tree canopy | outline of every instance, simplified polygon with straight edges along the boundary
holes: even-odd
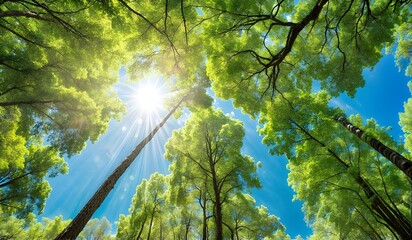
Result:
[[[314,225],[314,236],[322,236],[326,238],[332,234],[338,239],[343,238],[355,239],[365,235],[385,238],[406,237],[410,229],[409,207],[403,203],[409,196],[409,186],[407,176],[386,159],[377,155],[375,150],[349,132],[333,119],[335,114],[341,114],[341,110],[332,108],[327,105],[329,97],[324,91],[314,94],[298,94],[291,103],[296,106],[293,110],[281,99],[270,103],[267,110],[262,113],[261,123],[265,123],[260,132],[265,135],[263,142],[271,147],[271,154],[285,154],[289,161],[288,167],[290,171],[288,179],[289,183],[296,192],[295,198],[304,201],[304,211],[308,222]],[[386,128],[379,127],[374,119],[370,119],[363,128],[395,149],[398,148],[393,140],[386,132]],[[363,125],[362,118],[358,115],[350,117],[352,121],[358,125]],[[405,152],[400,146],[398,151]],[[322,229],[317,233],[316,228]]]
[[[404,102],[404,112],[399,114],[399,123],[405,135],[404,143],[397,141],[374,119],[364,120],[361,115],[347,116],[343,110],[332,106],[331,99],[345,94],[354,98],[357,90],[365,85],[364,70],[373,68],[385,53],[394,55],[396,65],[407,76],[412,76],[411,0],[304,0],[250,1],[228,0],[185,1],[115,0],[98,1],[0,0],[0,221],[0,238],[55,238],[61,231],[75,222],[58,217],[37,222],[34,215],[42,212],[51,189],[48,179],[68,172],[67,158],[82,152],[88,142],[93,143],[106,131],[112,119],[119,120],[125,109],[113,87],[118,81],[119,70],[123,67],[132,81],[140,81],[156,71],[168,83],[170,92],[166,105],[174,116],[190,111],[190,117],[181,129],[175,130],[165,146],[165,158],[170,161],[169,176],[156,173],[138,185],[127,215],[120,214],[116,233],[109,233],[110,225],[106,219],[90,221],[78,238],[116,238],[231,239],[289,239],[281,222],[266,206],[258,206],[250,191],[261,186],[257,173],[257,162],[243,152],[244,127],[242,123],[211,107],[210,89],[219,98],[233,101],[233,105],[257,121],[258,130],[272,155],[285,156],[288,161],[288,182],[295,193],[295,199],[302,202],[306,221],[314,233],[308,239],[410,239],[412,231],[411,190],[408,177],[412,147],[412,99]],[[117,180],[102,184],[110,192]],[[368,139],[385,146],[380,152]],[[392,159],[395,153],[402,157],[402,165]],[[164,122],[147,137],[146,144],[162,126]],[[129,166],[136,156],[134,151],[127,160]],[[177,101],[183,104],[175,114]],[[118,180],[127,167],[123,167]]]
[[[123,107],[111,87],[118,79],[117,72],[120,68],[120,64],[127,56],[120,39],[112,38],[117,34],[107,14],[95,3],[72,1],[0,1],[0,113],[1,117],[0,166],[1,189],[0,190],[1,212],[24,214],[36,209],[41,213],[46,198],[51,190],[47,182],[43,180],[45,176],[54,177],[58,174],[67,172],[67,167],[60,156],[77,154],[85,147],[86,141],[95,141],[107,128],[110,119],[119,117],[123,111]]]

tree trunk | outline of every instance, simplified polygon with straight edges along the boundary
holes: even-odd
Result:
[[[153,203],[155,204],[153,208],[151,213],[151,217],[149,226],[149,230],[147,238],[147,240],[150,240],[151,231],[152,229],[154,216],[156,212],[157,204],[158,203]]]
[[[167,115],[136,147],[128,157],[124,160],[119,165],[108,177],[83,208],[72,221],[55,239],[76,239],[76,238],[90,219],[94,213],[105,199],[114,186],[118,180],[135,159],[144,147],[154,136],[157,132],[166,122],[181,104],[184,100],[185,101],[189,94],[186,94],[178,103]]]
[[[203,207],[201,204],[203,217],[202,236],[202,240],[206,240],[207,238],[207,202],[206,197],[203,198],[203,195],[199,198],[202,198],[198,201],[203,201],[201,200],[204,199],[204,203]]]
[[[2,188],[11,184],[16,181],[29,175],[33,173],[25,173],[15,178],[9,180],[0,184],[0,188]],[[45,171],[47,171],[46,169]]]
[[[356,181],[361,187],[367,198],[372,200],[371,207],[379,217],[385,221],[387,227],[395,236],[399,236],[404,240],[412,240],[412,222],[408,221],[406,217],[399,212],[394,209],[383,199],[380,196],[371,186],[365,179],[358,175],[355,179]],[[296,126],[310,138],[317,142],[321,147],[326,147],[326,145],[314,136],[292,119],[291,118],[292,123]],[[350,166],[344,161],[334,152],[328,148],[326,150],[348,170]]]
[[[190,230],[191,224],[192,212],[189,217],[189,220],[186,222],[185,227],[185,240],[188,240],[188,235]]]
[[[222,240],[223,238],[223,222],[222,209],[222,205],[220,197],[220,193],[216,176],[216,174],[213,170],[212,172],[213,184],[213,188],[215,196],[214,211],[215,209],[214,215],[216,227],[216,240]]]
[[[395,210],[391,207],[376,193],[365,179],[360,176],[356,177],[356,181],[362,188],[368,199],[372,199],[371,208],[376,211],[379,216],[390,226],[391,226],[394,231],[404,240],[408,240],[412,239],[412,229],[411,225],[405,217],[401,215]]]
[[[388,147],[378,140],[374,138],[348,121],[347,119],[341,116],[335,116],[334,119],[340,123],[346,128],[360,139],[369,145],[398,167],[402,171],[412,180],[412,162],[404,157],[400,154],[392,149]]]
[[[136,238],[136,240],[139,240],[144,229],[145,224],[147,219],[147,215],[145,215],[145,217],[143,221],[140,229],[138,234]]]

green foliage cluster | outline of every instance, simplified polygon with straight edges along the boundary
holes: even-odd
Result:
[[[264,126],[260,130],[261,134],[265,135],[263,142],[271,147],[271,153],[280,155],[285,154],[289,161],[288,168],[290,172],[287,180],[296,193],[295,199],[303,201],[303,209],[307,222],[311,224],[314,232],[311,239],[357,239],[369,236],[387,238],[393,238],[393,222],[385,223],[378,209],[374,207],[376,198],[388,205],[387,209],[393,209],[398,214],[406,219],[410,219],[408,202],[410,196],[408,179],[398,168],[378,154],[375,150],[352,134],[336,122],[332,116],[342,113],[340,109],[335,109],[328,106],[329,96],[324,92],[308,94],[295,94],[292,103],[295,108],[290,110],[284,99],[279,99],[268,104],[266,112],[262,112],[260,122]],[[387,128],[379,127],[375,120],[370,118],[365,125],[360,115],[351,116],[350,121],[364,130],[387,144],[391,148],[400,152],[406,152],[400,147],[396,146],[395,142],[387,133]],[[373,188],[373,196],[368,195],[368,187],[364,187],[362,183],[366,183]]]
[[[183,129],[175,132],[166,146],[166,158],[171,161],[171,176],[155,174],[137,187],[129,215],[119,217],[117,238],[129,238],[138,236],[168,238],[225,237],[234,239],[261,238],[287,238],[282,225],[264,206],[256,207],[253,197],[243,192],[260,185],[256,175],[256,165],[251,157],[241,154],[243,131],[242,123],[226,117],[222,112],[203,108],[211,105],[212,100],[203,89],[210,87],[220,98],[233,100],[235,106],[259,121],[260,131],[272,154],[285,155],[289,161],[289,183],[296,193],[295,198],[303,201],[306,219],[314,231],[312,239],[371,239],[402,238],[399,229],[412,222],[409,182],[399,170],[335,121],[333,116],[344,115],[343,111],[329,106],[330,99],[344,93],[354,97],[357,88],[364,86],[362,71],[375,65],[381,57],[384,48],[394,53],[398,66],[411,76],[411,1],[389,0],[350,0],[338,1],[322,0],[242,1],[236,0],[136,1],[132,0],[104,1],[45,0],[41,1],[0,1],[0,212],[3,225],[0,230],[4,237],[36,236],[50,238],[67,224],[60,216],[41,225],[33,220],[32,212],[41,212],[51,189],[45,178],[67,173],[68,168],[62,157],[79,153],[88,141],[95,141],[107,128],[110,119],[119,118],[124,109],[111,87],[117,82],[118,69],[124,64],[131,79],[143,79],[149,71],[158,71],[170,83],[174,98],[169,101],[170,106],[192,90],[186,105],[193,114]],[[350,120],[393,149],[404,154],[411,152],[412,104],[411,100],[404,104],[405,112],[400,114],[400,123],[405,133],[405,147],[401,147],[372,119],[364,122],[360,116],[352,116]],[[92,221],[83,234],[89,235],[104,233],[108,223]],[[392,218],[381,213],[382,209],[389,211]],[[315,83],[320,85],[320,91],[313,92]],[[22,221],[13,216],[27,219]]]
[[[127,55],[122,42],[122,35],[114,39],[119,29],[112,27],[112,19],[95,3],[84,1],[0,1],[0,134],[0,211],[3,215],[16,213],[20,218],[33,211],[42,212],[51,189],[45,178],[67,173],[68,168],[62,157],[79,153],[84,147],[87,141],[96,141],[101,133],[107,129],[108,122],[113,118],[118,118],[123,111],[123,107],[112,89],[112,85],[117,82],[117,77],[121,62],[125,60]]]
[[[52,219],[47,218],[43,218],[41,222],[38,222],[35,218],[34,214],[29,214],[26,220],[19,219],[14,217],[6,217],[0,214],[0,222],[1,226],[0,231],[0,239],[19,239],[23,240],[36,239],[46,240],[53,239],[69,224],[70,220],[63,220],[63,216],[57,216]],[[111,223],[104,217],[101,219],[91,219],[79,236],[78,239],[84,240],[89,239],[100,239],[105,240],[114,239],[110,232],[111,230]]]
[[[120,239],[195,239],[200,238],[204,239],[213,238],[220,239],[224,238],[239,239],[271,239],[277,236],[288,236],[284,233],[285,228],[281,225],[278,218],[270,214],[265,206],[257,206],[252,196],[243,192],[243,190],[261,186],[256,175],[256,167],[252,158],[241,154],[242,139],[244,134],[242,123],[236,120],[231,119],[218,110],[206,109],[192,114],[190,118],[182,129],[175,131],[167,143],[165,157],[172,162],[170,166],[171,175],[166,176],[155,173],[148,180],[144,180],[137,188],[129,210],[130,215],[121,215],[118,223],[118,232],[116,237]]]

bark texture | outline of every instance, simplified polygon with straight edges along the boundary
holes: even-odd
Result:
[[[369,145],[398,167],[402,171],[412,180],[412,162],[404,157],[400,154],[392,149],[388,147],[378,140],[366,133],[362,130],[355,126],[351,123],[344,117],[336,115],[334,119],[340,123],[347,129],[354,134],[360,139]]]
[[[362,189],[368,199],[373,201],[371,203],[371,208],[374,214],[385,222],[384,225],[396,236],[400,239],[407,240],[412,240],[412,224],[403,214],[398,211],[381,197],[377,191],[371,186],[367,180],[362,177],[363,176],[358,175],[355,179],[358,184]],[[317,142],[322,147],[328,147],[323,142],[318,139],[309,132],[295,121],[291,119],[292,123],[311,139]],[[348,170],[351,167],[333,151],[331,149],[327,148],[327,150],[331,155],[331,156],[337,160]]]

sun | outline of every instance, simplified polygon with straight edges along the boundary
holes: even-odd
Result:
[[[139,85],[137,89],[135,98],[138,108],[144,112],[149,113],[154,113],[161,109],[163,104],[163,96],[161,86],[159,86],[155,84],[151,84],[151,82],[146,82],[142,84]]]

